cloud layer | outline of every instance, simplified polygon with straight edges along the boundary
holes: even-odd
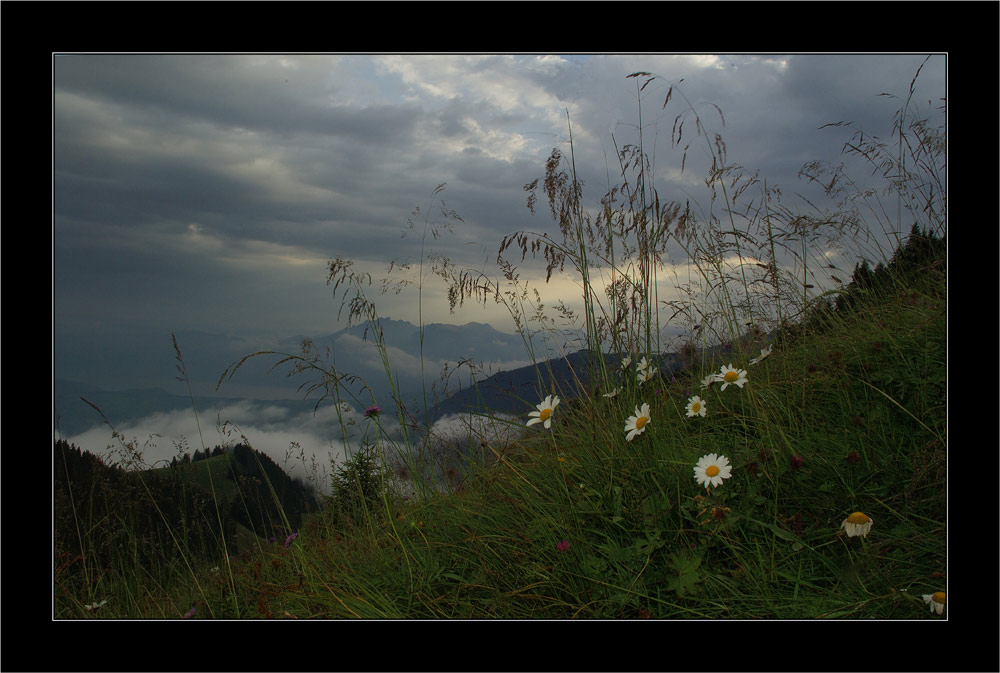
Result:
[[[903,95],[923,57],[882,55],[710,56],[306,55],[56,55],[53,62],[54,220],[55,305],[58,329],[82,329],[136,322],[198,328],[224,323],[234,329],[276,331],[286,324],[301,332],[317,331],[334,323],[325,276],[326,260],[338,256],[378,270],[394,259],[414,259],[420,253],[417,240],[400,238],[401,228],[416,205],[433,215],[433,188],[447,182],[446,200],[463,218],[465,224],[431,243],[436,253],[489,272],[499,238],[517,229],[549,227],[542,216],[531,217],[524,206],[523,185],[541,175],[544,160],[553,146],[567,147],[567,112],[572,124],[577,167],[595,205],[615,167],[613,144],[635,143],[640,99],[645,143],[657,150],[657,175],[663,197],[680,198],[703,179],[698,151],[689,151],[690,167],[682,177],[668,140],[675,117],[689,102],[713,128],[725,132],[730,157],[787,189],[797,188],[794,172],[808,159],[837,159],[843,138],[816,130],[823,123],[848,120],[873,131],[886,132],[898,101],[876,96],[885,90]],[[923,103],[943,96],[943,56],[926,64],[915,100]],[[413,295],[383,298],[389,316],[413,319]],[[437,320],[448,316],[438,288],[422,308]],[[639,78],[624,77],[641,69],[664,77],[638,93]],[[668,85],[679,81],[685,100],[661,108]],[[724,111],[725,129],[711,106]]]
[[[236,404],[204,409],[197,417],[190,409],[156,413],[117,428],[121,438],[114,437],[104,425],[67,438],[68,442],[103,457],[105,462],[131,468],[163,467],[186,453],[245,443],[268,456],[291,476],[311,484],[322,492],[329,492],[331,474],[364,445],[380,442],[391,466],[401,465],[397,455],[420,450],[421,439],[410,434],[409,443],[405,440],[395,419],[382,413],[376,421],[345,405],[339,409],[327,404],[314,413],[292,413],[281,405],[247,401]],[[520,435],[523,429],[517,419],[502,414],[489,421],[476,417],[448,415],[435,422],[430,431],[434,460],[440,465],[451,464],[455,457],[445,451],[487,439],[497,450]]]

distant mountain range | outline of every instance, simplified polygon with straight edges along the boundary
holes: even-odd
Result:
[[[384,318],[376,324],[386,345],[393,384],[411,411],[424,408],[425,393],[431,422],[447,414],[479,407],[519,414],[538,403],[541,390],[572,390],[575,385],[571,371],[584,371],[583,335],[577,329],[531,335],[534,362],[545,363],[536,371],[522,335],[504,333],[487,324],[471,322],[464,325],[428,324],[422,330],[409,322]],[[192,409],[187,384],[178,380],[178,361],[169,334],[119,335],[99,344],[82,338],[61,339],[55,334],[53,354],[53,402],[63,436],[71,436],[103,423],[100,415],[80,397],[97,404],[113,423],[120,424],[161,412]],[[304,399],[307,388],[319,379],[314,372],[288,377],[288,365],[271,370],[281,358],[280,354],[250,358],[216,389],[223,371],[247,355],[261,350],[300,355],[304,334],[271,341],[193,331],[175,333],[198,409],[223,406],[242,400],[267,401],[296,413],[313,410],[319,394]],[[310,337],[316,354],[324,356],[330,348],[330,363],[339,373],[353,375],[343,383],[357,396],[356,409],[375,403],[388,410],[393,392],[377,347],[373,325],[360,324],[324,336]],[[476,386],[470,388],[471,370],[475,371]],[[446,370],[452,374],[446,382],[441,375]]]
[[[459,362],[465,361],[483,375],[524,366],[531,361],[522,335],[504,333],[486,324],[473,322],[463,325],[429,324],[422,329],[408,322],[386,318],[376,323],[387,349],[392,387],[376,345],[377,337],[371,324],[360,324],[326,335],[308,337],[314,345],[314,353],[325,358],[329,347],[329,365],[345,376],[344,383],[359,399],[354,406],[385,405],[394,387],[405,399],[423,402],[423,391],[431,391],[429,399],[448,395],[441,380],[443,370],[454,371]],[[79,398],[94,402],[116,424],[141,418],[157,412],[192,408],[186,381],[179,381],[178,360],[169,334],[115,334],[99,342],[81,335],[70,338],[54,334],[53,355],[53,402],[63,435],[72,435],[103,423],[99,414]],[[311,409],[319,396],[304,400],[306,389],[319,378],[315,371],[289,377],[290,366],[274,367],[282,355],[266,355],[248,359],[232,377],[220,382],[222,372],[246,356],[261,350],[299,356],[305,335],[269,340],[194,331],[178,331],[176,335],[188,381],[200,408],[243,400],[272,401],[292,410]],[[530,339],[537,359],[543,360],[579,347],[580,333],[566,330],[556,335],[537,333]],[[468,371],[463,369],[459,375],[469,381]]]

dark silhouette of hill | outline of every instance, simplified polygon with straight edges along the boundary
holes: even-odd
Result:
[[[284,535],[297,530],[305,513],[318,510],[318,502],[310,487],[292,478],[265,455],[241,444],[224,451],[218,446],[211,456],[192,459],[186,454],[168,468],[133,470],[105,463],[103,459],[61,439],[54,442],[53,466],[54,492],[54,546],[60,581],[67,585],[86,577],[83,560],[92,568],[116,568],[116,564],[131,563],[143,568],[164,567],[184,557],[217,561],[223,553],[221,538],[225,537],[230,555],[238,550],[239,540],[248,530],[260,537]],[[214,490],[206,486],[206,474],[215,467],[220,468]]]
[[[452,395],[435,406],[431,414],[431,423],[446,415],[467,413],[471,411],[513,414],[518,415],[529,412],[548,394],[557,394],[562,399],[572,399],[591,386],[591,373],[599,362],[592,362],[591,352],[585,349],[568,355],[512,370],[499,372],[477,383],[473,386]],[[674,353],[663,353],[655,356],[661,376],[670,377],[682,369],[680,356]],[[605,353],[603,357],[605,367],[616,377],[619,370],[619,361],[616,355]]]

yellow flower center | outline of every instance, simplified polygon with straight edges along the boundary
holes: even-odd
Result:
[[[730,371],[724,374],[724,381],[728,383],[732,383],[738,380],[739,376],[737,372],[733,371]]]
[[[935,602],[943,605],[946,601],[946,596],[945,592],[937,592],[931,595],[931,599]]]
[[[640,416],[636,421],[635,425],[637,429],[642,429],[647,422],[649,418]]]
[[[696,403],[698,402],[692,404],[692,412],[697,413],[700,411],[701,407],[700,403]]]
[[[864,524],[869,521],[869,517],[861,512],[853,512],[847,519],[848,523],[855,524]]]
[[[548,420],[552,413],[552,409],[545,409],[540,412],[539,420],[543,421]]]
[[[710,477],[713,477],[719,474],[719,467],[715,465],[711,465],[705,469],[705,474]]]

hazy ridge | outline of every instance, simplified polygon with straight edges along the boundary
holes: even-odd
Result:
[[[575,390],[574,372],[584,371],[586,352],[578,349],[579,331],[563,330],[556,335],[536,334],[532,339],[541,376],[537,375],[520,334],[508,334],[482,323],[471,322],[464,325],[425,324],[422,347],[420,327],[406,321],[384,318],[378,324],[389,353],[394,378],[405,404],[418,420],[433,422],[445,415],[485,409],[516,414],[531,410],[542,390]],[[79,353],[76,361],[66,362],[73,351],[56,350],[56,377],[53,383],[54,427],[67,438],[103,424],[100,414],[82,398],[98,406],[114,425],[131,422],[159,413],[191,411],[192,401],[185,383],[178,380],[177,361],[168,337],[165,346],[155,339],[134,340],[114,358],[115,343],[109,344],[107,357],[92,359]],[[319,399],[319,392],[307,398],[299,386],[310,381],[307,375],[288,377],[286,368],[271,369],[281,356],[263,356],[249,359],[237,373],[216,389],[221,373],[240,358],[262,349],[299,355],[304,334],[267,342],[204,332],[177,332],[177,337],[198,410],[221,408],[247,402],[285,409],[290,417],[313,411]],[[356,325],[325,336],[309,337],[319,351],[332,344],[333,365],[345,372],[361,378],[352,387],[362,401],[371,400],[387,409],[393,397],[375,346],[376,335],[370,325]],[[133,385],[122,388],[119,382],[128,371],[134,372]],[[677,368],[676,360],[660,357],[665,366]],[[441,377],[445,365],[452,374],[446,382]],[[422,390],[428,391],[426,415]]]
[[[112,423],[132,421],[155,413],[192,408],[187,384],[178,380],[177,360],[169,333],[122,334],[106,343],[94,344],[78,339],[54,338],[53,422],[66,437],[103,424],[100,415],[80,397],[98,405]],[[272,369],[282,356],[263,356],[249,359],[232,378],[218,384],[221,373],[245,356],[263,350],[300,355],[304,334],[269,340],[196,331],[179,331],[175,334],[198,407],[223,406],[246,400],[272,403],[296,413],[314,408],[317,396],[307,400],[300,386],[311,382],[307,375],[287,377],[288,368]],[[478,380],[497,372],[530,364],[521,335],[502,332],[487,324],[471,322],[464,325],[429,324],[424,326],[422,349],[420,327],[406,321],[384,318],[378,322],[390,359],[393,377],[404,399],[417,399],[415,391],[434,390],[440,400],[450,393],[439,379],[446,364],[452,371],[460,360],[474,365]],[[344,373],[360,377],[353,391],[381,405],[392,398],[372,327],[363,323],[326,335],[309,337],[319,353],[331,345],[332,365]],[[532,339],[541,359],[556,354],[580,335],[566,330],[557,345],[553,338],[538,334]],[[456,389],[469,381],[467,368],[449,385]]]

